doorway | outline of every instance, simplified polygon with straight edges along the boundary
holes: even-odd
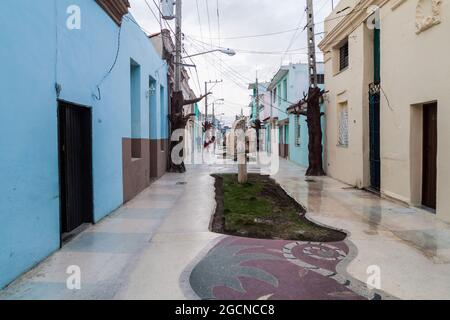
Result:
[[[374,77],[374,81],[369,88],[369,128],[370,150],[370,188],[379,192],[381,185],[381,168],[380,145],[380,105],[381,77],[381,62],[380,39],[380,29],[375,27],[373,35]]]
[[[91,109],[89,108],[62,101],[58,102],[58,127],[60,198],[60,225],[61,239],[64,241],[68,236],[85,223],[93,223],[93,189],[92,166],[92,140]]]
[[[369,113],[369,119],[370,153],[370,187],[378,192],[380,190],[381,180],[381,171],[380,148],[380,92],[370,94]]]
[[[432,209],[436,209],[437,174],[437,103],[423,105],[423,157],[422,180],[422,205]]]

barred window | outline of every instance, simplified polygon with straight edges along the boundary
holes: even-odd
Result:
[[[348,67],[349,63],[349,52],[348,39],[339,49],[339,70],[341,71]]]
[[[317,74],[317,83],[320,84],[325,84],[325,75],[323,74]]]
[[[348,104],[346,103],[343,103],[339,104],[339,117],[338,115],[339,121],[338,126],[339,130],[338,135],[338,145],[340,146],[347,147],[348,145],[349,140],[348,133]]]
[[[300,117],[299,115],[295,115],[295,144],[298,148],[301,144],[301,132]]]

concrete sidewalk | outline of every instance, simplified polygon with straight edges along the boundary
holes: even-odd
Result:
[[[211,168],[205,167],[189,170],[186,174],[167,174],[153,184],[136,198],[97,224],[88,228],[35,268],[14,282],[0,293],[0,299],[186,299],[180,284],[180,276],[185,268],[211,241],[221,236],[208,231],[211,214],[215,209],[213,180],[210,176]],[[81,270],[81,290],[68,290],[66,286],[67,268],[72,265],[79,266]]]
[[[309,219],[329,226],[347,231],[350,235],[348,239],[357,248],[357,255],[347,268],[349,275],[365,283],[369,275],[367,269],[371,266],[379,266],[381,273],[381,290],[402,299],[450,299],[450,225],[436,218],[434,214],[417,208],[413,208],[381,198],[369,192],[353,188],[328,177],[304,179],[305,170],[287,161],[281,161],[279,173],[274,177],[290,195],[307,208]]]
[[[96,225],[90,227],[38,266],[20,278],[0,293],[0,299],[174,299],[197,298],[189,283],[190,273],[217,243],[227,237],[209,232],[209,223],[215,207],[214,194],[214,180],[209,174],[219,172],[233,172],[236,165],[189,165],[187,174],[167,174],[136,198]],[[348,240],[356,252],[346,264],[348,274],[362,283],[368,279],[367,268],[373,265],[379,266],[381,273],[381,289],[388,294],[405,299],[450,299],[450,226],[436,219],[433,214],[394,203],[367,192],[350,188],[346,185],[326,177],[305,180],[303,169],[283,159],[280,164],[280,172],[274,177],[286,191],[308,209],[308,217],[318,222],[350,232]],[[66,289],[67,269],[71,264],[81,267],[82,290],[70,290]],[[258,167],[250,167],[251,171],[258,172]]]

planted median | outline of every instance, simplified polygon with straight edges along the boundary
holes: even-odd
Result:
[[[212,231],[230,235],[266,239],[276,239],[321,242],[331,242],[344,240],[346,235],[342,232],[318,225],[310,221],[304,216],[306,210],[291,197],[270,177],[256,174],[249,174],[247,183],[239,184],[236,174],[213,175],[215,182],[217,207],[212,224]]]

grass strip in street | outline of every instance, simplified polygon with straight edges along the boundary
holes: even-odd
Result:
[[[321,242],[331,242],[344,240],[346,236],[343,232],[320,226],[310,221],[304,216],[306,210],[291,197],[270,177],[256,174],[249,174],[247,184],[239,184],[236,174],[218,174],[212,176],[216,179],[215,183],[217,208],[212,224],[212,231],[225,234],[246,237],[265,239],[276,239]]]

